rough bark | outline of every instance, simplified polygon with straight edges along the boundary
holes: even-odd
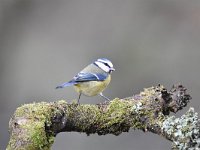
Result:
[[[96,133],[99,135],[111,134],[118,135],[123,132],[127,132],[131,129],[139,129],[145,132],[149,131],[162,136],[168,140],[172,141],[172,149],[187,149],[191,148],[196,149],[200,148],[200,122],[196,113],[195,113],[193,108],[190,108],[186,114],[179,118],[175,118],[174,116],[169,116],[170,111],[175,113],[185,107],[191,98],[189,94],[186,93],[186,89],[180,84],[172,87],[171,91],[168,91],[161,85],[144,89],[140,94],[130,97],[122,99],[116,98],[108,102],[94,105],[87,104],[79,105],[75,102],[70,103],[70,104],[63,100],[49,103],[45,102],[26,104],[18,108],[11,119],[9,124],[10,132],[10,140],[6,150],[49,150],[51,147],[57,134],[61,132],[69,132],[73,131],[86,133],[88,135]]]

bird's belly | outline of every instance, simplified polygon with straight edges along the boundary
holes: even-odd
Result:
[[[87,96],[94,96],[99,94],[100,93],[106,88],[110,81],[106,82],[94,81],[91,81],[87,82],[83,82],[79,84],[77,84],[74,86],[75,90],[79,93],[81,93]]]

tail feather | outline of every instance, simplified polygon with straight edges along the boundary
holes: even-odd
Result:
[[[69,82],[64,83],[56,87],[56,89],[61,88],[68,87],[66,86],[71,86],[77,83],[73,81],[69,81]]]

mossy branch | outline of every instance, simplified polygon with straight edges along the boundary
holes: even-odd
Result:
[[[182,117],[178,118],[168,116],[171,111],[175,113],[185,107],[191,98],[189,94],[186,93],[186,89],[181,85],[173,86],[169,93],[163,86],[159,85],[158,86],[145,89],[140,94],[130,97],[122,99],[116,98],[113,100],[99,104],[93,105],[88,104],[80,105],[74,102],[70,104],[63,100],[49,103],[45,102],[38,103],[26,104],[18,108],[11,119],[9,124],[10,132],[10,140],[7,147],[7,150],[50,150],[56,135],[61,132],[69,132],[73,131],[80,132],[84,132],[88,135],[96,133],[99,135],[111,134],[118,135],[123,132],[127,132],[131,129],[139,129],[145,132],[149,131],[162,136],[172,142],[172,149],[184,149],[200,147],[200,122],[196,114],[192,108],[184,115]]]

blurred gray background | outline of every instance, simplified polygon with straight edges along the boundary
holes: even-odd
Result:
[[[200,71],[200,1],[175,0],[74,0],[0,0],[0,113],[1,125],[0,130],[0,149],[5,149],[9,139],[8,128],[9,119],[17,107],[25,103],[45,101],[55,101],[61,99],[69,101],[78,97],[72,88],[67,88],[60,90],[55,90],[56,85],[69,80],[84,67],[99,57],[106,57],[112,60],[116,70],[113,74],[111,83],[108,88],[104,93],[108,97],[113,98],[117,97],[122,98],[130,96],[139,92],[145,87],[156,85],[160,83],[164,85],[169,89],[175,83],[181,83],[187,87],[193,98],[186,109],[181,111],[178,115],[182,115],[191,105],[199,113]],[[131,130],[129,133],[124,133],[119,136],[108,135],[104,136],[100,136],[94,135],[88,136],[78,133],[62,133],[58,135],[53,146],[53,150],[62,150],[66,149],[79,150],[142,150],[146,149],[151,150],[169,150],[171,143],[159,136],[151,133],[145,133]],[[99,103],[104,101],[99,97],[88,98],[83,96],[80,103]]]

